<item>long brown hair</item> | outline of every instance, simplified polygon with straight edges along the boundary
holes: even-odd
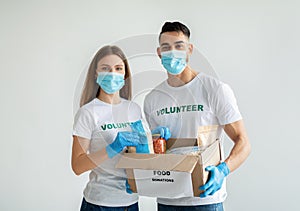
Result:
[[[99,95],[100,90],[100,86],[96,83],[95,75],[97,75],[96,71],[98,62],[103,58],[106,56],[111,55],[115,55],[121,58],[124,63],[125,67],[125,84],[119,92],[121,97],[128,100],[131,100],[132,95],[131,74],[127,59],[126,58],[125,54],[123,52],[119,47],[115,46],[110,46],[108,45],[103,47],[96,53],[89,67],[85,81],[83,90],[81,96],[80,103],[80,107],[88,103],[92,100]]]

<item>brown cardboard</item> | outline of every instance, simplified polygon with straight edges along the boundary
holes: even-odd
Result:
[[[167,149],[178,148],[178,147],[193,146],[197,146],[197,144],[198,140],[194,138],[170,138],[167,142]]]
[[[128,178],[128,182],[133,192],[137,192],[137,188],[133,169],[154,170],[160,170],[178,172],[189,172],[191,175],[193,193],[195,197],[198,197],[201,192],[199,189],[200,186],[206,183],[208,176],[208,172],[205,171],[205,167],[209,165],[218,165],[221,159],[220,146],[219,141],[215,141],[202,152],[199,156],[195,155],[164,154],[144,154],[126,153],[119,161],[116,166],[116,168],[125,168]],[[184,146],[191,146],[197,145],[197,139],[171,139],[166,143],[168,143],[167,148],[177,147]],[[154,190],[159,191],[161,187],[158,187]]]
[[[220,134],[220,130],[222,129],[222,126],[218,125],[208,125],[206,126],[202,126],[198,127],[197,136],[198,137],[197,141],[197,145],[200,146],[207,146],[211,144],[217,139],[218,139]]]

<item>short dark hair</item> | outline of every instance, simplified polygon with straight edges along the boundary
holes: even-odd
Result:
[[[187,26],[186,26],[183,24],[179,22],[165,22],[163,26],[162,27],[161,31],[159,35],[159,40],[160,38],[162,33],[168,32],[172,32],[176,31],[177,32],[181,32],[186,36],[189,38],[190,38],[190,31]]]

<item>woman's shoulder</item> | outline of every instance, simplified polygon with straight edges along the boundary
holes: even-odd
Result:
[[[94,113],[95,109],[97,109],[97,107],[101,106],[101,102],[100,104],[98,99],[97,101],[97,98],[94,98],[94,99],[87,103],[83,105],[78,109],[77,114],[78,115],[92,115],[90,114]]]
[[[97,98],[94,98],[94,99],[80,107],[79,111],[80,110],[91,110],[93,107],[94,109],[94,107],[97,103]]]
[[[140,110],[140,106],[135,102],[130,100],[128,100],[121,98],[123,106],[131,109],[135,109]]]
[[[135,102],[131,100],[126,100],[128,99],[121,98],[122,103],[125,105],[138,106],[139,108],[139,105]]]

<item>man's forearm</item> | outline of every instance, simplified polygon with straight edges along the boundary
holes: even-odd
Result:
[[[229,156],[227,157],[225,161],[227,165],[230,170],[230,172],[232,172],[238,168],[246,159],[249,155],[251,150],[251,147],[247,138],[241,138],[238,140],[236,140],[234,146],[231,151]]]

